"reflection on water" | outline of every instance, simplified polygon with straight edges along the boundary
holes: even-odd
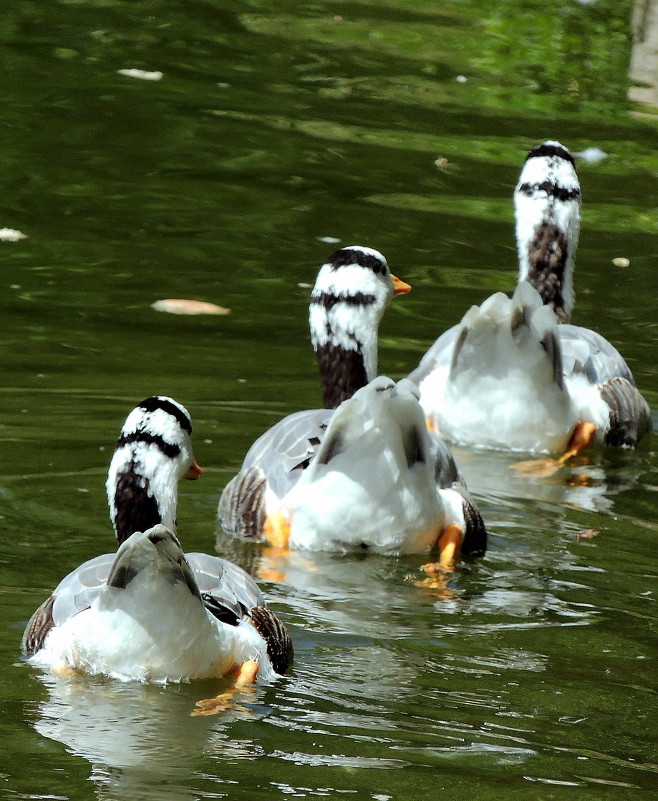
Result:
[[[83,677],[64,679],[41,673],[40,677],[48,692],[49,698],[39,705],[35,728],[42,735],[62,743],[71,753],[87,759],[92,768],[90,777],[97,785],[99,798],[133,799],[137,798],[194,798],[195,790],[187,784],[195,772],[201,755],[211,753],[221,757],[238,757],[251,754],[250,745],[228,737],[225,732],[226,725],[238,719],[254,720],[259,714],[253,709],[236,704],[224,714],[219,724],[216,718],[190,716],[195,702],[201,698],[203,685],[158,687],[153,685],[125,684]]]
[[[627,490],[637,484],[646,467],[643,452],[633,452],[611,453],[609,448],[605,456],[598,450],[587,452],[572,460],[554,475],[547,477],[534,477],[523,474],[513,469],[513,465],[526,458],[523,454],[514,454],[492,451],[471,451],[461,448],[454,448],[454,453],[470,491],[477,497],[498,507],[515,508],[523,499],[545,504],[551,504],[557,517],[565,516],[559,510],[565,505],[591,512],[610,513],[614,506],[614,496]]]

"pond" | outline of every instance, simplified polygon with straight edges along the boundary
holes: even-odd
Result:
[[[508,468],[518,455],[455,451],[491,533],[486,557],[460,567],[441,592],[415,585],[423,559],[302,554],[274,564],[258,549],[239,549],[216,532],[216,501],[255,437],[286,413],[319,405],[321,394],[307,327],[308,293],[320,265],[337,246],[361,244],[377,248],[414,291],[392,303],[380,330],[379,371],[398,379],[411,371],[434,338],[493,291],[512,289],[517,276],[512,194],[526,151],[546,138],[558,139],[576,153],[598,146],[607,158],[577,161],[584,199],[573,321],[599,331],[621,349],[652,409],[658,408],[656,281],[657,118],[627,101],[631,2],[566,0],[548,5],[528,0],[362,0],[304,3],[77,0],[43,3],[26,0],[3,11],[0,226],[26,235],[0,244],[3,320],[0,338],[0,562],[2,569],[0,797],[61,799],[336,798],[373,799],[606,799],[650,797],[656,786],[655,625],[658,464],[654,434],[636,451],[594,450],[550,479],[522,478]],[[289,677],[243,694],[224,715],[190,717],[195,702],[217,691],[213,681],[166,687],[126,685],[102,679],[57,679],[28,667],[20,657],[20,636],[29,616],[65,574],[86,559],[114,548],[104,492],[106,470],[122,421],[138,400],[157,393],[173,396],[193,414],[195,454],[207,473],[181,488],[178,530],[186,549],[225,553],[264,578],[260,586],[293,635],[296,657]],[[231,310],[218,316],[174,316],[151,308],[162,297],[206,300]]]

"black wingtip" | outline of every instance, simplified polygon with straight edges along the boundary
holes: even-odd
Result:
[[[604,438],[605,444],[617,447],[634,448],[644,435],[652,429],[652,422],[650,409],[646,401],[635,386],[624,377],[615,377],[602,384],[600,388],[601,396],[609,408],[609,414],[610,426]]]
[[[251,621],[256,629],[266,642],[268,656],[276,673],[285,674],[292,664],[294,654],[292,641],[284,625],[272,611],[265,607],[253,607],[250,613]]]
[[[48,634],[54,626],[53,613],[53,607],[55,600],[55,596],[50,596],[47,600],[42,603],[32,616],[25,629],[21,644],[21,648],[22,652],[25,656],[29,657],[37,653],[43,646],[46,638]]]
[[[253,467],[239,473],[227,485],[222,493],[219,504],[218,515],[220,524],[226,532],[248,540],[262,540],[265,521],[265,497],[267,486],[267,480],[261,468]]]
[[[478,509],[468,496],[463,498],[463,510],[466,527],[465,535],[462,543],[461,550],[462,555],[469,557],[481,557],[486,553],[488,541],[488,533],[483,519]]]

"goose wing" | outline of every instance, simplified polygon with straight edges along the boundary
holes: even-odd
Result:
[[[562,351],[562,361],[563,373],[567,378],[573,374],[584,374],[592,384],[600,384],[612,378],[623,378],[634,384],[633,376],[626,362],[616,348],[602,336],[596,332],[585,328],[565,323],[557,328]]]
[[[263,472],[271,489],[279,498],[283,497],[296,482],[304,469],[308,466],[323,438],[333,410],[306,410],[289,415],[263,434],[252,446],[246,456],[242,466],[242,470],[258,466]]]
[[[261,539],[266,515],[266,499],[269,494],[280,501],[295,485],[314,457],[324,438],[333,410],[306,410],[289,415],[263,434],[252,446],[246,456],[240,471],[225,487],[219,500],[218,515],[222,527],[228,532],[247,539]]]
[[[227,560],[217,556],[194,552],[185,555],[195,578],[205,605],[216,617],[219,609],[223,608],[239,620],[243,617],[254,607],[265,606],[265,600],[257,584],[242,568]]]
[[[116,553],[99,555],[84,563],[67,575],[56,588],[48,599],[35,611],[27,625],[22,639],[22,651],[29,657],[41,649],[50,630],[56,626],[60,626],[79,613],[91,607],[92,603],[106,583],[115,559]]]
[[[262,592],[252,577],[236,564],[220,557],[201,553],[187,553],[186,558],[199,588],[202,600],[207,610],[218,619],[230,625],[239,625],[244,619],[248,620],[265,640],[269,658],[276,673],[284,674],[293,660],[293,648],[291,639],[284,625],[279,619],[267,606]]]
[[[117,554],[104,554],[86,562],[65,577],[50,596],[36,611],[27,625],[23,639],[23,652],[29,656],[37,652],[43,645],[47,635],[53,627],[60,626],[79,613],[90,608],[102,589],[106,584]],[[186,558],[199,589],[203,603],[212,615],[235,626],[255,607],[265,607],[265,600],[256,582],[243,570],[233,563],[222,558],[201,553],[190,553]]]

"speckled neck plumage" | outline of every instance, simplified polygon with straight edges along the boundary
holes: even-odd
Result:
[[[528,155],[515,192],[515,199],[520,270],[520,278],[528,280],[539,292],[545,305],[552,306],[560,322],[568,322],[573,304],[572,274],[579,229],[581,194],[573,157],[569,151],[557,142],[545,142],[532,150]]]
[[[136,472],[136,465],[133,460],[127,467],[125,472],[117,476],[116,488],[114,496],[114,504],[116,511],[114,522],[117,541],[119,545],[129,538],[135,531],[144,531],[162,522],[162,517],[157,500],[149,491],[149,480]]]

